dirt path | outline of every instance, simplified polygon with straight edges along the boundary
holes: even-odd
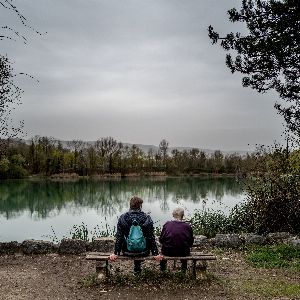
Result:
[[[86,261],[84,257],[51,255],[43,256],[0,256],[0,299],[6,300],[15,299],[82,299],[86,300],[93,299],[168,299],[205,299],[209,300],[228,299],[300,299],[300,275],[296,271],[288,270],[269,270],[253,268],[245,263],[243,252],[228,252],[217,253],[217,261],[209,263],[209,272],[211,280],[202,282],[193,282],[173,283],[169,280],[151,283],[142,281],[136,285],[121,282],[113,285],[94,284],[94,262]],[[123,265],[116,265],[122,268],[129,268]]]

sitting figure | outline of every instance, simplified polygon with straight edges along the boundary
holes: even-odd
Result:
[[[143,200],[138,197],[133,197],[130,201],[130,207],[129,211],[125,213],[120,216],[117,225],[117,229],[115,247],[114,254],[110,254],[110,260],[115,261],[118,257],[122,251],[124,255],[136,257],[146,256],[150,255],[150,250],[154,256],[155,260],[161,261],[162,257],[161,255],[158,255],[158,250],[155,239],[154,232],[153,222],[150,216],[145,213],[141,211]],[[141,260],[134,260],[134,273],[141,273]]]
[[[163,227],[159,240],[162,246],[161,251],[162,255],[174,257],[183,256],[190,256],[190,248],[193,244],[194,240],[192,228],[189,224],[183,221],[184,211],[182,208],[177,208],[172,212],[174,220],[166,222]],[[165,271],[167,266],[167,260],[160,260],[160,267],[161,271]],[[181,260],[181,268],[184,273],[187,269],[187,260]]]

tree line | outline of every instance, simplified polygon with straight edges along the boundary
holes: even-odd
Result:
[[[100,138],[93,143],[87,143],[80,140],[73,140],[64,145],[61,141],[48,137],[37,136],[28,141],[11,139],[6,141],[5,146],[0,152],[0,178],[23,178],[34,174],[49,176],[62,173],[66,174],[73,173],[83,176],[101,175],[118,173],[125,176],[129,174],[146,175],[162,172],[167,175],[200,174],[206,173],[215,174],[232,174],[243,176],[255,170],[265,171],[272,168],[272,161],[277,159],[278,153],[259,150],[242,156],[236,153],[232,154],[223,154],[219,149],[210,154],[196,148],[180,151],[176,149],[169,150],[169,143],[164,139],[158,144],[158,151],[150,148],[146,153],[136,145],[125,145],[111,137]],[[299,154],[295,153],[285,158],[297,162]]]

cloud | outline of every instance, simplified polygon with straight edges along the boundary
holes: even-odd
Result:
[[[239,7],[241,1],[235,0],[226,1],[212,0],[195,1],[167,0],[140,1],[136,0],[85,0],[45,0],[38,2],[29,0],[15,2],[27,19],[29,24],[44,34],[40,37],[28,28],[24,28],[15,17],[0,10],[0,22],[9,22],[28,37],[28,45],[7,41],[2,44],[5,52],[14,59],[17,70],[24,71],[39,79],[39,83],[24,77],[18,79],[25,92],[22,106],[15,116],[24,119],[28,134],[49,135],[64,139],[80,138],[84,140],[91,140],[103,136],[112,136],[124,142],[158,144],[161,138],[167,138],[173,146],[193,146],[207,148],[243,150],[249,148],[248,143],[264,142],[269,143],[280,136],[281,122],[273,108],[276,97],[273,93],[261,95],[241,87],[241,76],[231,74],[225,65],[225,54],[220,47],[212,46],[207,35],[207,26],[212,23],[217,30],[225,32],[240,29],[227,21],[226,11],[234,6]]]

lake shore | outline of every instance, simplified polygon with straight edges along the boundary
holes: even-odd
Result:
[[[175,178],[197,177],[210,178],[226,178],[241,177],[234,173],[210,173],[206,172],[196,173],[188,173],[168,174],[165,172],[144,172],[140,173],[129,173],[123,174],[119,173],[105,174],[96,174],[84,176],[81,176],[76,173],[63,173],[48,175],[50,176],[39,174],[30,176],[26,179],[33,180],[43,180],[64,181],[74,181],[82,179],[93,180],[110,180],[133,179],[150,178],[154,179]]]
[[[160,282],[142,281],[136,283],[128,282],[111,284],[111,283],[102,284],[92,280],[95,273],[95,267],[94,262],[84,260],[86,256],[60,255],[56,254],[42,255],[8,255],[0,256],[1,281],[0,286],[0,299],[6,300],[25,299],[112,299],[125,299],[129,300],[140,299],[142,294],[145,299],[197,299],[201,298],[209,300],[228,299],[238,300],[255,299],[300,299],[299,293],[300,283],[299,272],[289,269],[274,269],[254,268],[246,262],[245,252],[236,250],[213,250],[218,260],[208,263],[209,280],[178,284],[167,279]],[[117,263],[124,272],[131,273],[131,267],[123,263]],[[152,267],[158,270],[157,263],[151,262]]]

